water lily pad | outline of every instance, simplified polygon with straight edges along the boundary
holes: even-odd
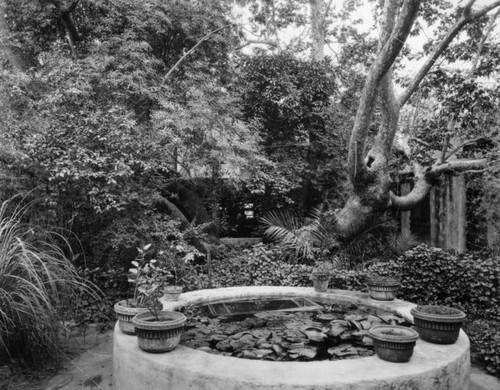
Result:
[[[343,333],[345,331],[349,328],[349,324],[347,321],[341,320],[335,320],[331,322],[331,324],[330,328],[326,333],[329,335],[336,337]]]
[[[223,340],[225,341],[220,341],[220,342],[216,344],[216,349],[220,351],[230,351],[232,348],[230,344],[229,340]]]
[[[362,338],[363,345],[364,344],[368,346],[372,346],[373,345],[373,341],[371,337],[366,336]]]
[[[371,328],[372,326],[372,322],[368,320],[364,320],[360,322],[360,324],[363,330],[366,330]]]
[[[305,344],[306,343],[300,342],[295,342],[297,343],[292,343],[289,345],[289,349],[292,350],[297,349],[304,348]]]
[[[284,354],[284,350],[282,346],[279,344],[273,344],[272,347],[271,347],[274,352],[279,356],[283,354]]]
[[[369,330],[359,330],[361,331],[357,331],[350,333],[354,336],[359,337],[364,337],[369,335]]]
[[[322,329],[310,327],[311,328],[306,328],[301,331],[307,336],[309,340],[316,342],[321,342],[328,336],[324,333],[323,333]]]
[[[294,358],[300,357],[304,357],[309,359],[313,359],[317,354],[317,349],[314,347],[307,346],[309,347],[296,348],[291,350],[289,350],[289,356],[293,356],[291,355],[297,356]]]
[[[260,357],[254,352],[256,351],[244,350],[242,354],[242,355],[239,356],[244,358],[251,359],[259,359]]]
[[[343,341],[352,339],[354,337],[353,335],[354,331],[348,330],[347,330],[338,336]]]
[[[345,320],[352,322],[358,322],[366,319],[366,316],[357,314],[352,314],[344,316]]]
[[[343,357],[351,355],[358,355],[359,353],[357,348],[353,347],[348,344],[342,344],[342,345],[330,348],[327,351],[329,354],[335,357]]]
[[[334,314],[330,313],[321,313],[316,316],[317,319],[323,321],[330,321],[335,319],[337,317]]]
[[[271,349],[257,349],[252,351],[260,358],[273,353],[273,350]]]
[[[220,341],[225,340],[229,337],[228,336],[220,333],[218,333],[210,335],[208,339],[212,341]]]
[[[392,325],[396,325],[405,321],[404,318],[398,316],[392,315],[379,315],[378,317],[384,321],[386,323]]]

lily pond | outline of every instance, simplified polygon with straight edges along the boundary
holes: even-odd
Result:
[[[291,299],[269,299],[212,304],[185,308],[185,313],[188,318],[181,341],[182,345],[210,353],[243,358],[277,361],[309,361],[350,359],[368,356],[375,354],[371,339],[368,335],[371,327],[386,324],[411,326],[403,317],[374,308],[352,304],[323,304],[302,298]]]

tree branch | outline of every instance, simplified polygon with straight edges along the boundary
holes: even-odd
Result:
[[[274,41],[264,40],[247,40],[246,42],[234,49],[235,51],[240,50],[252,44],[260,44],[272,46],[278,48],[279,48],[279,46],[278,42]]]
[[[467,77],[472,77],[473,74],[476,70],[478,66],[481,54],[483,50],[486,41],[489,36],[494,28],[496,19],[500,13],[500,8],[499,8],[494,15],[491,16],[488,26],[478,46],[478,48],[475,55],[474,60],[468,75]]]
[[[446,156],[445,155],[444,161],[448,160],[448,159],[465,146],[472,144],[480,140],[486,138],[483,136],[479,136],[475,138],[464,142],[455,148]]]
[[[470,171],[475,171],[484,168],[487,163],[487,159],[464,159],[460,160],[455,160],[440,164],[436,164],[431,168],[424,172],[418,164],[416,168],[417,171],[415,184],[412,190],[406,195],[402,196],[398,196],[391,192],[390,195],[390,207],[396,210],[403,211],[410,210],[420,203],[427,195],[432,187],[434,182],[438,176],[444,173],[450,173]]]
[[[351,181],[354,182],[357,175],[364,171],[364,153],[367,134],[370,125],[377,96],[378,88],[382,79],[391,67],[403,46],[411,30],[419,8],[420,1],[416,0],[405,0],[402,7],[397,23],[385,45],[379,53],[376,59],[370,68],[361,96],[349,145],[349,154],[348,159]],[[393,1],[394,7],[397,3]]]
[[[368,155],[376,156],[381,158],[377,158],[373,167],[376,168],[380,164],[386,165],[386,163],[389,159],[399,119],[399,111],[395,97],[392,73],[392,69],[389,69],[387,73],[381,80],[379,97],[381,102],[382,124],[377,134],[373,149]],[[381,35],[379,43],[379,49],[385,44],[394,28],[395,21],[397,10],[395,4],[391,4],[390,2],[386,2],[383,13],[381,25]]]
[[[165,76],[164,78],[165,82],[168,78],[178,67],[184,60],[187,57],[195,51],[203,42],[207,40],[213,35],[226,28],[230,27],[234,25],[233,23],[226,25],[214,30],[207,34],[201,39],[176,62],[170,69]]]
[[[411,81],[407,88],[399,98],[398,103],[399,107],[401,107],[406,103],[416,90],[422,81],[441,54],[447,49],[449,45],[465,25],[474,21],[496,7],[500,6],[500,0],[498,0],[478,11],[474,13],[470,13],[470,9],[475,1],[471,0],[465,7],[462,15],[459,19],[448,32],[441,42],[437,45],[435,50],[428,58],[420,69]]]

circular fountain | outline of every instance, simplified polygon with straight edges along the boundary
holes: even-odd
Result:
[[[296,362],[277,362],[244,359],[211,354],[180,345],[172,352],[161,354],[146,353],[138,348],[136,337],[121,333],[116,324],[114,334],[113,364],[114,370],[114,388],[120,390],[151,389],[201,389],[205,390],[234,389],[311,389],[402,389],[465,390],[469,388],[470,363],[469,341],[465,333],[461,330],[457,343],[450,345],[438,345],[418,340],[411,360],[407,363],[390,363],[373,356],[349,360]],[[201,305],[209,303],[232,302],[251,299],[278,298],[307,298],[318,301],[336,303],[355,303],[399,314],[412,322],[410,311],[416,305],[399,300],[381,302],[370,299],[368,294],[341,290],[330,290],[325,293],[317,293],[311,288],[257,286],[200,290],[182,294],[179,300],[174,302],[163,301],[164,310],[174,310],[186,305]]]

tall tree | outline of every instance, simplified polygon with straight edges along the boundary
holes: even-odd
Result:
[[[406,0],[402,3],[396,0],[385,0],[383,5],[378,52],[377,56],[370,68],[363,87],[349,144],[348,165],[352,189],[348,200],[338,215],[340,225],[347,230],[355,221],[366,220],[371,214],[391,208],[402,210],[410,209],[423,200],[433,184],[435,177],[446,171],[474,169],[485,165],[485,159],[469,159],[449,161],[443,160],[436,161],[426,168],[417,165],[415,169],[415,186],[409,194],[399,197],[391,191],[391,179],[389,173],[389,162],[402,108],[417,90],[419,86],[434,64],[443,54],[464,27],[473,23],[491,11],[500,6],[500,1],[494,1],[478,10],[472,10],[475,0],[471,0],[456,10],[456,19],[439,43],[434,45],[434,49],[399,97],[395,96],[392,70],[406,40],[411,33],[421,5],[421,0]],[[370,128],[377,99],[381,99],[382,123],[377,132],[373,145],[367,149]]]

